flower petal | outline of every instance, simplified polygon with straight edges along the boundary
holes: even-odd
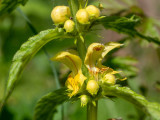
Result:
[[[92,43],[88,48],[84,63],[85,63],[86,66],[89,70],[94,71],[96,70],[96,64],[98,60],[102,57],[102,53],[103,53],[105,47],[103,47],[105,46],[99,43]]]
[[[106,44],[105,43],[105,48],[102,54],[102,58],[104,58],[108,53],[109,52],[114,49],[119,47],[123,45],[124,44],[122,44],[115,42],[110,42]]]
[[[66,82],[66,85],[69,91],[70,91],[69,96],[71,97],[77,94],[82,86],[84,82],[84,80],[88,79],[82,74],[81,70],[80,70],[77,75],[73,78],[72,76],[72,72],[68,77],[68,78]]]
[[[106,44],[105,43],[105,47],[103,52],[102,53],[102,57],[98,60],[97,65],[100,69],[101,68],[106,67],[101,64],[101,63],[103,59],[110,51],[123,45],[124,44],[122,44],[115,42],[110,42]]]
[[[51,58],[51,60],[58,61],[63,63],[67,66],[72,70],[73,77],[77,75],[75,74],[79,74],[77,73],[81,70],[82,62],[79,56],[77,54],[76,56],[76,51],[72,50],[65,52],[61,52],[56,55],[55,57]]]

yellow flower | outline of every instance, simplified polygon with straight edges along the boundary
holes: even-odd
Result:
[[[102,60],[107,53],[113,49],[121,46],[122,44],[111,42],[105,45],[98,43],[92,43],[88,48],[84,62],[84,63],[88,69],[89,73],[90,73],[88,77],[87,75],[88,78],[85,77],[82,72],[82,61],[75,50],[70,50],[65,52],[61,52],[59,53],[54,57],[50,60],[55,60],[63,63],[70,68],[72,72],[69,75],[66,81],[66,83],[65,85],[67,86],[69,93],[70,98],[80,92],[80,88],[81,89],[83,84],[86,79],[89,80],[86,88],[90,94],[92,94],[96,95],[99,89],[99,82],[103,82],[102,83],[107,81],[109,83],[115,84],[115,78],[113,74],[116,74],[120,72],[115,71],[112,69],[101,64]],[[92,82],[93,84],[95,80],[96,86],[96,90],[91,90],[92,84],[91,85],[88,83]]]
[[[109,52],[115,48],[122,46],[122,44],[114,42],[111,42],[104,45],[99,43],[92,43],[88,48],[84,63],[85,63],[85,64],[89,71],[90,75],[93,79],[93,76],[95,81],[106,82],[113,85],[114,84],[116,83],[116,80],[114,75],[112,74],[116,74],[120,72],[115,71],[112,69],[108,67],[102,65],[102,60],[107,54]]]
[[[89,15],[91,20],[93,19],[97,19],[100,15],[100,11],[97,7],[93,5],[90,5],[86,7],[86,11],[87,11]]]
[[[73,32],[75,27],[75,24],[73,20],[67,20],[66,22],[65,20],[64,27],[65,31],[66,29],[66,32]]]
[[[84,9],[79,9],[76,14],[76,18],[79,23],[84,24],[88,24],[89,22],[89,16],[88,12]]]
[[[81,69],[82,65],[82,62],[80,58],[77,54],[76,51],[72,50],[65,52],[61,52],[56,55],[56,56],[51,59],[51,60],[55,60],[63,63],[70,68],[72,72],[71,73],[68,77],[67,82],[66,80],[66,85],[69,91],[70,91],[72,92],[68,95],[71,97],[74,95],[76,95],[86,79],[86,78],[82,73]]]
[[[57,6],[54,8],[53,9],[51,13],[51,17],[54,23],[57,24],[64,24],[65,21],[68,20],[71,15],[70,10],[68,6]]]
[[[110,43],[104,45],[99,43],[92,43],[88,48],[84,63],[85,63],[86,67],[88,68],[89,72],[93,74],[97,73],[101,71],[108,70],[109,68],[105,66],[104,66],[101,64],[102,60],[107,54],[109,52],[113,49],[118,47],[122,46],[122,44],[114,42],[110,42]]]

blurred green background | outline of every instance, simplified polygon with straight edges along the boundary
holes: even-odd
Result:
[[[56,89],[57,88],[52,70],[50,65],[49,60],[42,49],[31,61],[26,67],[22,76],[16,88],[6,104],[2,113],[0,116],[0,120],[31,120],[33,115],[34,110],[37,100],[47,93]],[[127,42],[125,47],[116,52],[113,56],[119,56],[123,57],[125,56],[132,57],[138,61],[133,66],[137,69],[133,72],[135,72],[133,77],[128,76],[127,85],[132,89],[137,92],[145,96],[149,101],[156,102],[160,102],[160,53],[159,49],[152,44],[148,44],[142,40],[133,39],[129,42]],[[0,17],[0,100],[2,99],[9,70],[11,64],[12,58],[16,51],[20,48],[21,44],[28,40],[28,38],[34,35],[21,14],[15,9],[12,13],[4,15]],[[59,5],[66,5],[68,1],[64,0],[29,0],[25,6],[20,6],[21,10],[26,14],[38,32],[47,29],[54,28],[53,22],[50,17],[50,13],[54,6]],[[110,118],[121,118],[124,120],[145,120],[149,119],[140,111],[134,106],[128,102],[124,100],[117,98],[110,99],[106,98],[99,101],[98,120],[106,120]],[[160,9],[160,0],[154,0],[153,1],[147,0],[122,0],[119,2],[118,1],[107,0],[102,1],[105,8],[102,14],[109,15],[115,13],[120,10],[127,9],[132,6],[136,5],[143,9],[146,15],[153,18],[160,19],[160,13],[158,12]],[[116,41],[124,36],[109,30],[104,30],[102,26],[97,27],[86,36],[87,45],[91,43],[96,41],[104,43],[111,41]],[[80,107],[80,101],[75,103],[64,103],[64,112],[65,120],[86,120],[86,107]],[[55,55],[59,51],[64,50],[68,48],[75,48],[73,39],[66,39],[64,40],[56,40],[49,43],[45,47],[51,57]],[[65,75],[68,71],[66,67],[58,63],[53,63],[56,67],[60,80],[63,85],[65,79]],[[61,120],[61,112],[59,107],[57,114],[55,116],[55,120]],[[115,68],[120,69],[122,68],[127,70],[127,63],[122,66],[115,66]],[[90,4],[97,4],[100,2],[94,1],[90,1]],[[114,67],[114,65],[110,65],[108,61],[107,65]],[[151,32],[146,32],[147,35]]]

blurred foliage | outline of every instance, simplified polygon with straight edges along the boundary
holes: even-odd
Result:
[[[5,12],[10,12],[14,10],[18,5],[25,5],[27,1],[28,0],[17,0],[19,1],[15,0],[1,0],[0,3],[0,16],[3,14],[7,13]]]
[[[160,74],[160,64],[159,59],[160,54],[156,53],[158,46],[156,45],[151,45],[143,38],[130,39],[130,38],[126,40],[128,46],[116,53],[122,57],[115,57],[115,54],[108,58],[104,62],[104,64],[123,71],[127,76],[129,78],[126,85],[128,85],[135,91],[144,95],[148,100],[153,101],[160,102],[160,98],[159,96],[160,92],[159,88]],[[0,116],[0,120],[31,120],[33,116],[33,111],[37,101],[44,95],[49,92],[56,88],[54,78],[49,64],[48,59],[41,50],[32,60],[27,66],[22,77],[15,90],[13,94],[7,103]],[[6,81],[11,63],[12,58],[15,53],[20,47],[21,44],[28,40],[29,37],[33,35],[26,22],[24,19],[15,8],[18,5],[11,1],[13,6],[5,7],[6,4],[3,4],[4,7],[0,9],[0,13],[4,12],[3,16],[0,16],[0,100],[2,98]],[[121,2],[117,0],[108,0],[103,3],[104,7],[103,14],[112,15],[116,15],[124,17],[124,20],[130,20],[132,26],[133,26],[137,23],[138,28],[137,30],[147,36],[155,37],[159,37],[159,31],[160,25],[159,21],[152,18],[148,18],[143,12],[141,8],[137,7],[137,2],[134,0],[120,0]],[[107,119],[112,118],[121,118],[125,120],[150,120],[145,115],[131,104],[126,101],[119,98],[109,98],[100,100],[99,105],[99,109],[98,116],[99,120]],[[38,32],[45,29],[54,28],[53,24],[50,18],[50,12],[54,6],[59,5],[57,4],[64,5],[68,1],[60,0],[56,0],[52,1],[48,0],[45,1],[41,0],[29,0],[25,6],[21,8],[28,17],[37,30]],[[65,120],[81,120],[86,118],[85,108],[81,108],[79,103],[67,103],[63,106],[65,107]],[[74,44],[73,39],[65,39],[61,40],[56,40],[51,42],[46,45],[49,55],[54,55],[59,51],[64,50],[68,48],[74,48]],[[90,34],[86,37],[87,41],[87,45],[92,42],[100,40],[101,33],[96,31],[91,31]],[[141,17],[142,21],[140,24],[137,18],[131,19],[126,19],[133,13],[135,13]],[[58,112],[55,117],[56,120],[60,120],[61,116],[59,108]],[[14,10],[11,14],[6,14],[7,11],[11,11],[13,8]],[[7,0],[0,0],[0,7],[1,5]],[[55,63],[57,70],[59,69],[59,64]],[[97,0],[92,2],[97,5]],[[129,56],[133,57],[124,57],[124,54]],[[24,4],[24,2],[20,2],[17,4]],[[123,29],[123,24],[120,28]],[[98,29],[102,29],[100,26]],[[7,4],[10,2],[6,2]],[[136,59],[138,62],[137,64]]]

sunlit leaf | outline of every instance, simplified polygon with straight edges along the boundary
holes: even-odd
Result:
[[[0,3],[0,16],[5,13],[7,12],[11,12],[13,10],[18,6],[21,5],[25,5],[28,0],[1,0]]]
[[[103,92],[102,94],[106,96],[108,95],[110,96],[114,96],[122,98],[130,102],[140,109],[145,113],[149,115],[156,120],[159,120],[160,116],[160,104],[156,103],[148,102],[143,96],[136,93],[129,88],[127,87],[121,87],[117,85],[112,86],[106,85],[108,84],[103,84],[102,86]]]
[[[37,35],[30,38],[29,39],[28,41],[24,43],[14,56],[12,62],[11,68],[10,69],[9,76],[6,89],[5,98],[3,100],[3,105],[4,103],[12,92],[15,86],[19,79],[19,78],[28,62],[31,60],[31,59],[44,45],[52,40],[59,38],[64,38],[68,36],[64,35],[64,31],[61,29],[50,29],[41,32]]]

